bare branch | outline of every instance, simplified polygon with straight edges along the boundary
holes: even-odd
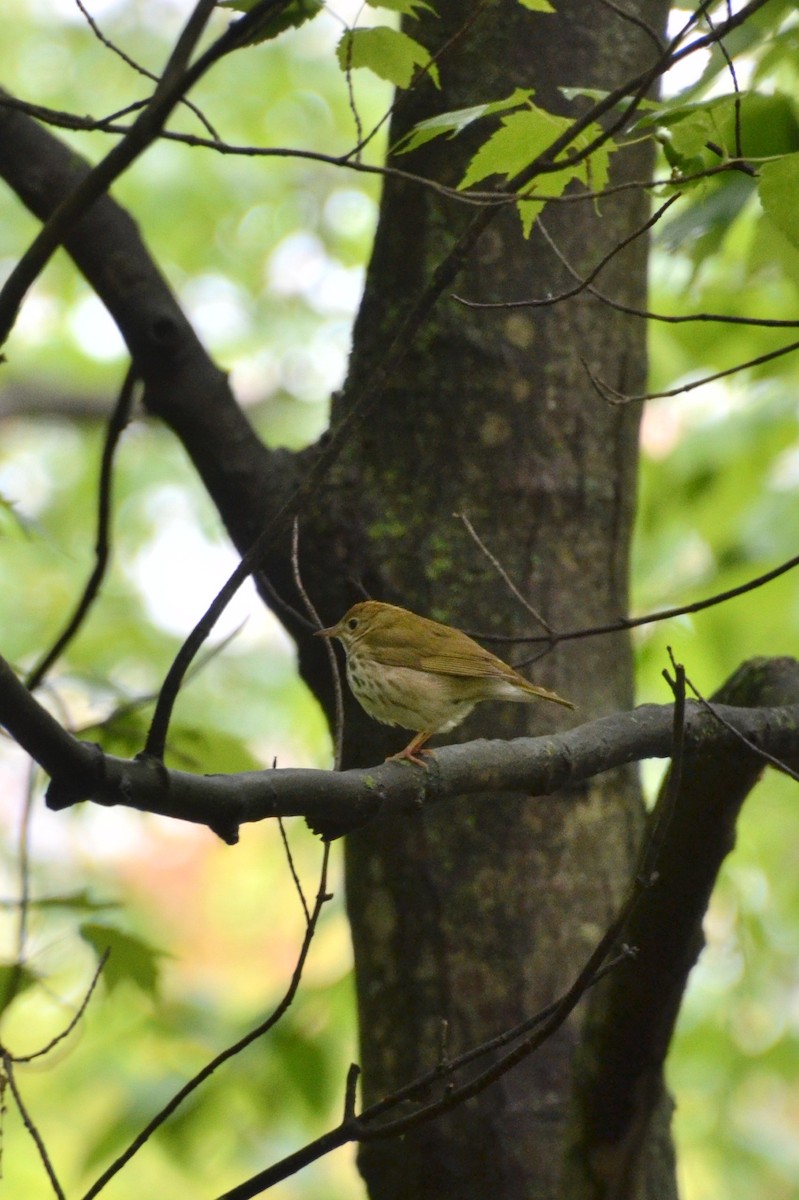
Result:
[[[112,475],[115,453],[120,439],[129,421],[133,406],[137,378],[134,367],[130,365],[123,382],[117,401],[109,418],[102,455],[98,493],[98,510],[95,546],[95,565],[72,615],[53,645],[44,655],[28,675],[26,685],[32,691],[38,687],[47,673],[77,633],[99,593],[108,565],[110,554],[110,538]]]
[[[581,360],[587,375],[600,396],[610,404],[619,405],[673,397],[684,394],[723,378],[729,377],[740,372],[775,360],[799,349],[799,341],[795,341],[777,349],[752,358],[729,368],[704,376],[697,380],[664,391],[630,395],[619,391],[593,374],[585,360]]]
[[[355,1116],[354,1091],[357,1068],[350,1068],[343,1121],[339,1127],[225,1193],[217,1200],[250,1200],[347,1141],[354,1140],[361,1142],[396,1137],[449,1111],[481,1092],[538,1049],[564,1022],[586,992],[613,967],[630,957],[626,950],[609,964],[605,961],[616,945],[641,897],[656,877],[659,851],[667,834],[673,808],[672,804],[662,808],[660,818],[643,853],[641,869],[634,874],[618,913],[564,996],[515,1030],[506,1032],[502,1044],[496,1039],[471,1050],[452,1061],[441,1060],[437,1066],[420,1078],[412,1081]],[[379,1119],[407,1098],[424,1094],[432,1082],[439,1085],[467,1064],[511,1039],[518,1043],[478,1075],[457,1086],[449,1082],[439,1097],[407,1114],[388,1121]],[[679,668],[672,721],[674,800],[679,789],[685,721],[685,693],[684,672]],[[521,1029],[527,1035],[518,1041]]]
[[[665,213],[677,199],[681,199],[681,193],[676,193],[670,197],[641,225],[626,237],[618,241],[599,261],[585,278],[581,278],[575,286],[555,296],[527,300],[482,302],[454,295],[454,299],[468,307],[482,309],[540,308],[553,306],[573,298],[588,288],[607,265],[624,249],[658,223]]]
[[[16,1081],[14,1064],[9,1054],[3,1049],[2,1058],[5,1075],[23,1122],[35,1144],[36,1148],[57,1200],[66,1200],[66,1196],[60,1184],[49,1156],[44,1140],[25,1105]]]
[[[583,284],[590,295],[614,310],[643,319],[673,324],[696,322],[703,322],[769,328],[799,328],[799,319],[760,318],[719,313],[693,312],[685,314],[663,314],[629,305],[610,297],[592,285],[590,280],[583,278],[566,258],[539,218],[537,228],[555,255],[571,276]],[[511,301],[506,307],[514,307]],[[525,302],[516,302],[524,306]]]
[[[73,1016],[63,1030],[50,1039],[43,1047],[26,1055],[18,1055],[8,1052],[9,1058],[16,1063],[27,1063],[46,1055],[75,1029],[82,1018],[86,1010],[97,985],[110,953],[110,949],[106,948],[97,963],[93,976],[81,1002]]]
[[[578,640],[590,637],[619,632],[666,620],[675,617],[699,612],[726,602],[739,596],[758,589],[793,569],[799,565],[799,554],[776,567],[740,585],[692,603],[661,610],[635,617],[621,618],[605,624],[558,632],[554,631],[549,636],[533,635],[528,636],[479,634],[481,640],[496,643],[545,643],[555,645],[562,641]]]
[[[310,911],[294,861],[287,835],[284,822],[282,818],[278,816],[277,821],[282,842],[293,884],[300,900],[306,922],[306,927],[310,922]]]
[[[51,776],[46,803],[55,811],[87,799],[106,805],[116,804],[216,827],[222,819],[236,825],[269,817],[301,815],[312,821],[336,822],[342,830],[376,814],[383,807],[414,810],[449,796],[523,791],[529,795],[547,796],[608,769],[640,759],[668,755],[672,745],[666,710],[653,705],[605,717],[557,735],[444,747],[431,753],[424,769],[389,760],[380,767],[339,772],[293,769],[204,776],[169,769],[147,758],[119,759],[70,736],[24,687],[0,659],[0,722]],[[791,705],[777,709],[733,709],[722,713],[734,727],[788,763],[796,761],[798,709]],[[709,740],[715,745],[735,743],[732,734],[699,708],[690,708],[686,737]]]
[[[147,1124],[126,1148],[98,1178],[81,1199],[93,1200],[136,1154],[157,1129],[161,1127],[186,1099],[226,1062],[235,1057],[273,1028],[284,1015],[295,999],[323,907],[332,898],[327,889],[330,846],[325,844],[322,851],[320,875],[315,901],[306,929],[292,976],[284,996],[267,1017],[249,1032],[215,1056],[176,1092],[168,1102]]]
[[[256,27],[266,12],[285,8],[290,0],[258,0],[249,11],[230,25],[225,33],[189,67],[187,63],[216,5],[216,0],[198,0],[172,52],[150,101],[134,122],[129,132],[90,172],[54,212],[9,275],[0,292],[0,345],[5,343],[27,291],[80,217],[157,137],[170,113],[202,75],[222,57],[245,42],[250,30]]]
[[[465,512],[452,514],[460,519],[470,536],[481,552],[488,560],[503,580],[508,588],[525,609],[542,627],[549,634],[553,633],[551,627],[542,615],[530,604],[510,578],[507,572],[497,558],[488,548],[477,533]]]
[[[155,83],[159,82],[159,77],[138,63],[104,34],[94,18],[81,0],[74,0],[77,6],[84,17],[91,30],[100,43],[116,55],[135,72]],[[196,105],[187,99],[181,102],[194,114],[205,128],[211,137],[218,138],[218,134],[210,122]]]
[[[340,770],[343,756],[344,721],[344,704],[340,670],[334,649],[329,639],[325,639],[324,643],[330,665],[334,696],[334,769]],[[299,523],[296,515],[292,525],[292,569],[295,583],[303,604],[315,630],[322,630],[323,623],[303,584],[299,564]]]

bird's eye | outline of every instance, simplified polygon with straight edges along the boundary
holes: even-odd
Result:
[[[359,622],[358,618],[352,617],[347,621],[347,627],[350,631],[354,631],[358,626]]]

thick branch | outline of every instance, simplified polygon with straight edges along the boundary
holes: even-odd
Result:
[[[383,809],[413,811],[451,796],[490,793],[549,795],[615,767],[652,757],[670,757],[672,750],[671,706],[648,706],[594,720],[561,734],[508,741],[480,741],[438,749],[423,770],[391,761],[374,768],[338,772],[304,769],[290,769],[203,776],[169,769],[149,759],[126,760],[112,756],[69,735],[26,689],[7,664],[0,660],[0,723],[51,777],[47,805],[57,810],[83,800],[129,807],[211,826],[233,841],[238,824],[280,816],[305,816],[314,827],[351,827]],[[762,708],[717,707],[728,725],[793,768],[799,765],[799,703]],[[686,725],[686,750],[703,756],[711,752],[724,756],[741,749],[735,735],[699,704],[689,704]],[[790,665],[794,660],[772,660]]]
[[[688,976],[704,944],[702,922],[720,867],[735,842],[735,826],[742,804],[761,774],[765,763],[738,739],[721,745],[712,736],[706,740],[687,739],[685,762],[668,837],[658,862],[659,884],[648,890],[625,932],[625,939],[636,948],[636,970],[624,967],[596,994],[583,1045],[577,1079],[573,1167],[585,1176],[569,1195],[603,1196],[613,1200],[634,1196],[639,1158],[655,1109],[666,1100],[662,1072]],[[794,705],[799,692],[799,665],[792,659],[758,659],[745,663],[713,697],[713,707],[720,713],[753,711],[728,705]],[[795,739],[790,765],[795,765],[799,744]],[[779,710],[762,708],[762,714]]]

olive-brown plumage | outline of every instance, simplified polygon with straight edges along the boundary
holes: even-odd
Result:
[[[347,679],[355,697],[368,714],[384,724],[400,726],[417,732],[407,747],[393,758],[404,758],[419,763],[417,752],[432,735],[454,729],[481,701],[497,699],[530,704],[540,698],[574,709],[574,705],[553,692],[534,685],[463,632],[415,614],[399,607],[372,600],[355,604],[335,626],[318,631],[318,636],[339,639],[345,648]]]

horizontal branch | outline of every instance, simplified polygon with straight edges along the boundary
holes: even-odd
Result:
[[[198,775],[166,768],[158,761],[143,756],[131,761],[106,754],[98,747],[71,736],[26,689],[7,663],[0,659],[0,722],[51,778],[46,801],[54,811],[88,799],[106,806],[119,805],[209,826],[228,842],[236,842],[238,825],[270,818],[304,816],[317,831],[339,833],[377,814],[382,809],[413,811],[455,795],[521,793],[540,797],[576,785],[604,771],[648,758],[668,758],[672,751],[672,706],[649,705],[596,719],[560,734],[509,741],[479,741],[440,748],[430,754],[423,769],[396,762],[342,772],[308,769],[275,769],[226,775]],[[799,704],[757,708],[714,705],[725,725],[699,704],[687,705],[686,750],[703,751],[738,745],[737,733],[792,767],[799,765]]]

